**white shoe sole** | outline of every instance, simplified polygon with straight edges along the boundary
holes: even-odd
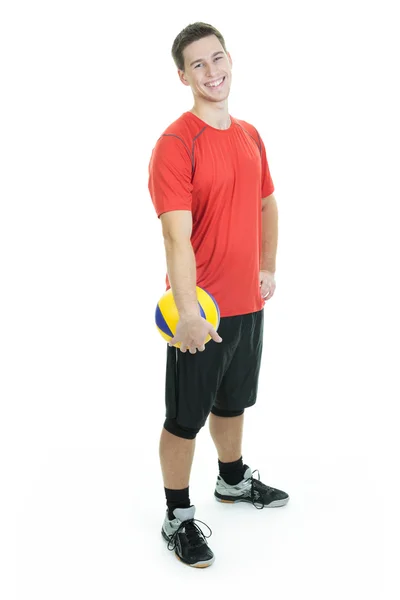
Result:
[[[215,495],[215,499],[221,503],[225,503],[232,504],[241,502],[252,503],[251,499],[245,498],[232,499],[220,498],[219,497]],[[290,498],[290,497],[283,499],[274,501],[266,505],[264,505],[265,508],[280,507],[285,506],[288,502]]]

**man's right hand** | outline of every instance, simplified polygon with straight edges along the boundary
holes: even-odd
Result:
[[[195,354],[198,350],[202,352],[205,350],[205,341],[208,335],[216,342],[221,343],[222,339],[211,324],[205,319],[199,315],[185,317],[180,319],[177,325],[175,336],[170,340],[169,345],[170,346],[180,342],[181,346],[180,347],[181,352],[185,353],[189,349],[190,354]]]

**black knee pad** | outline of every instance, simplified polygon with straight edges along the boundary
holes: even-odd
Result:
[[[193,429],[180,426],[177,422],[176,419],[166,418],[164,424],[164,428],[170,433],[178,437],[186,439],[194,439],[199,431],[199,429]]]
[[[242,415],[244,413],[244,409],[233,411],[223,410],[216,408],[218,407],[213,406],[211,410],[211,412],[217,416],[224,417],[234,417]]]

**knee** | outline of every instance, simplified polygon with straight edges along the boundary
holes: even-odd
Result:
[[[217,416],[224,417],[236,417],[241,415],[244,413],[244,409],[234,411],[228,410],[223,410],[213,406],[211,410],[211,413]]]
[[[195,439],[196,436],[200,429],[200,428],[195,429],[183,427],[177,423],[176,419],[166,418],[164,424],[164,428],[170,433],[178,437],[186,439]]]

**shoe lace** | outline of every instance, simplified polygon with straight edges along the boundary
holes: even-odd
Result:
[[[272,489],[271,487],[264,484],[260,481],[260,474],[258,469],[255,469],[250,476],[246,481],[251,480],[251,500],[254,506],[258,509],[264,509],[264,503],[262,500],[262,495]],[[258,473],[258,480],[251,476],[256,472]]]
[[[206,538],[208,538],[212,535],[212,531],[210,527],[202,521],[195,519],[191,519],[184,521],[182,521],[177,529],[171,536],[167,546],[169,550],[175,549],[178,535],[184,527],[188,541],[189,545],[193,548],[198,547],[202,545]],[[206,526],[209,531],[209,535],[205,535],[200,527],[194,522],[196,521]]]

